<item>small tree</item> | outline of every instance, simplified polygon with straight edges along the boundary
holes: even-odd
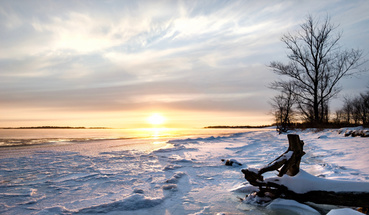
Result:
[[[360,65],[359,61],[362,56],[362,50],[342,50],[337,42],[341,39],[341,34],[332,34],[337,27],[332,25],[328,17],[322,22],[314,20],[312,16],[308,16],[305,23],[300,26],[302,30],[294,34],[286,34],[281,38],[289,51],[287,57],[290,61],[286,64],[281,62],[271,62],[269,66],[276,74],[289,78],[289,81],[283,81],[277,82],[282,85],[289,83],[294,83],[295,85],[293,94],[297,102],[297,106],[305,120],[314,123],[321,123],[328,120],[328,108],[329,100],[340,92],[340,88],[337,83],[344,77],[353,74],[354,70]]]
[[[355,118],[357,122],[361,122],[364,125],[368,125],[369,121],[369,92],[365,93],[362,93],[354,99],[354,105],[353,103],[354,109],[354,120]]]
[[[277,127],[277,131],[280,133],[288,131],[289,126],[290,127],[292,120],[294,114],[293,107],[296,101],[294,95],[293,90],[294,92],[294,85],[291,81],[291,83],[285,83],[283,84],[281,83],[276,82],[270,86],[273,89],[277,89],[278,87],[281,92],[280,95],[275,96],[272,100],[271,104],[273,109],[273,114],[274,114]]]
[[[352,123],[357,124],[361,123],[365,126],[369,126],[369,91],[368,91],[364,93],[359,93],[361,94],[357,96],[352,98],[345,98],[343,108],[337,111],[337,113],[342,113],[341,117],[340,118],[344,121],[348,123]]]
[[[344,104],[342,110],[344,116],[343,117],[345,122],[347,123],[351,123],[351,121],[353,114],[353,104],[352,99],[351,99],[347,97],[345,97],[344,100]]]
[[[335,118],[333,120],[334,123],[338,124],[342,122],[344,122],[344,114],[343,110],[336,110],[335,113]]]

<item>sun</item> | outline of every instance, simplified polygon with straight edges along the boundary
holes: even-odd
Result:
[[[166,118],[160,114],[159,113],[155,113],[153,114],[147,118],[148,123],[152,124],[153,125],[159,125],[163,124],[166,120]]]

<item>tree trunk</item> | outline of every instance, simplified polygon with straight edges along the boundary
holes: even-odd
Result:
[[[318,98],[318,94],[317,89],[316,91],[317,86],[313,86],[315,87],[314,92],[314,96],[313,111],[314,112],[313,121],[314,124],[318,124],[319,122],[319,109]]]
[[[354,207],[369,207],[369,192],[335,192],[329,191],[331,192],[325,191],[312,191],[302,194],[298,194],[291,192],[286,192],[286,197],[290,199],[293,199],[299,202],[312,202],[317,204],[321,204],[340,205]]]

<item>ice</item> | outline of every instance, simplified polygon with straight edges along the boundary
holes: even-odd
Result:
[[[142,194],[139,194],[135,193],[122,200],[100,205],[82,209],[77,212],[80,214],[94,214],[101,213],[105,214],[114,211],[129,211],[148,208],[151,208],[158,205],[162,203],[164,199],[162,198],[150,198],[146,197]]]
[[[251,185],[247,183],[243,183],[245,184],[242,184],[236,187],[231,189],[230,191],[233,192],[246,193],[250,193],[255,192],[260,190],[254,186]]]
[[[171,140],[163,144],[146,146],[154,143],[134,140],[130,145],[140,144],[138,148],[128,149],[131,140],[110,140],[72,143],[68,145],[12,149],[1,149],[0,154],[0,214],[94,214],[98,213],[109,214],[179,214],[274,214],[279,211],[301,214],[296,211],[313,214],[312,208],[300,203],[279,200],[266,207],[255,206],[239,201],[256,190],[245,181],[240,170],[246,167],[257,170],[285,152],[289,145],[286,134],[279,135],[274,129],[259,129],[231,135],[215,135]],[[360,182],[369,182],[369,155],[368,138],[354,137],[346,137],[335,129],[329,129],[317,132],[311,129],[303,131],[295,131],[305,143],[304,148],[306,154],[302,157],[300,177],[307,179],[314,176],[314,179],[309,186],[336,186],[331,188],[336,191],[339,184],[327,184],[326,179],[339,181],[343,180],[353,182],[352,189],[359,187]],[[225,166],[221,159],[237,162],[243,165]],[[265,173],[264,177],[276,177],[276,173]],[[294,185],[296,190],[304,191],[299,185]],[[95,147],[93,153],[89,152],[90,147]],[[290,154],[286,154],[282,159],[287,159]]]
[[[363,215],[363,214],[359,212],[352,209],[346,208],[342,208],[344,209],[335,209],[331,210],[328,214],[327,212],[327,215]]]
[[[304,204],[298,203],[299,202],[293,200],[279,199],[275,199],[272,203],[267,206],[267,208],[274,211],[274,212],[278,212],[281,214],[285,214],[285,215],[289,214],[308,215],[320,215],[320,213],[316,210],[311,207]]]

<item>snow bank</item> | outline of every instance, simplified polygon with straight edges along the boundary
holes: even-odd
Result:
[[[338,130],[338,133],[341,134],[343,133],[345,137],[351,136],[352,137],[358,137],[356,136],[365,137],[369,137],[369,129],[367,128],[361,127],[363,126],[357,126],[359,127],[342,128]]]
[[[321,190],[325,191],[342,192],[369,192],[369,182],[344,181],[334,180],[330,180],[319,178],[308,173],[301,169],[300,169],[299,173],[295,176],[291,177],[292,176],[285,175],[282,177],[278,177],[265,179],[266,182],[272,182],[278,184],[283,185],[293,192],[298,193],[305,193],[311,191],[317,191]]]

